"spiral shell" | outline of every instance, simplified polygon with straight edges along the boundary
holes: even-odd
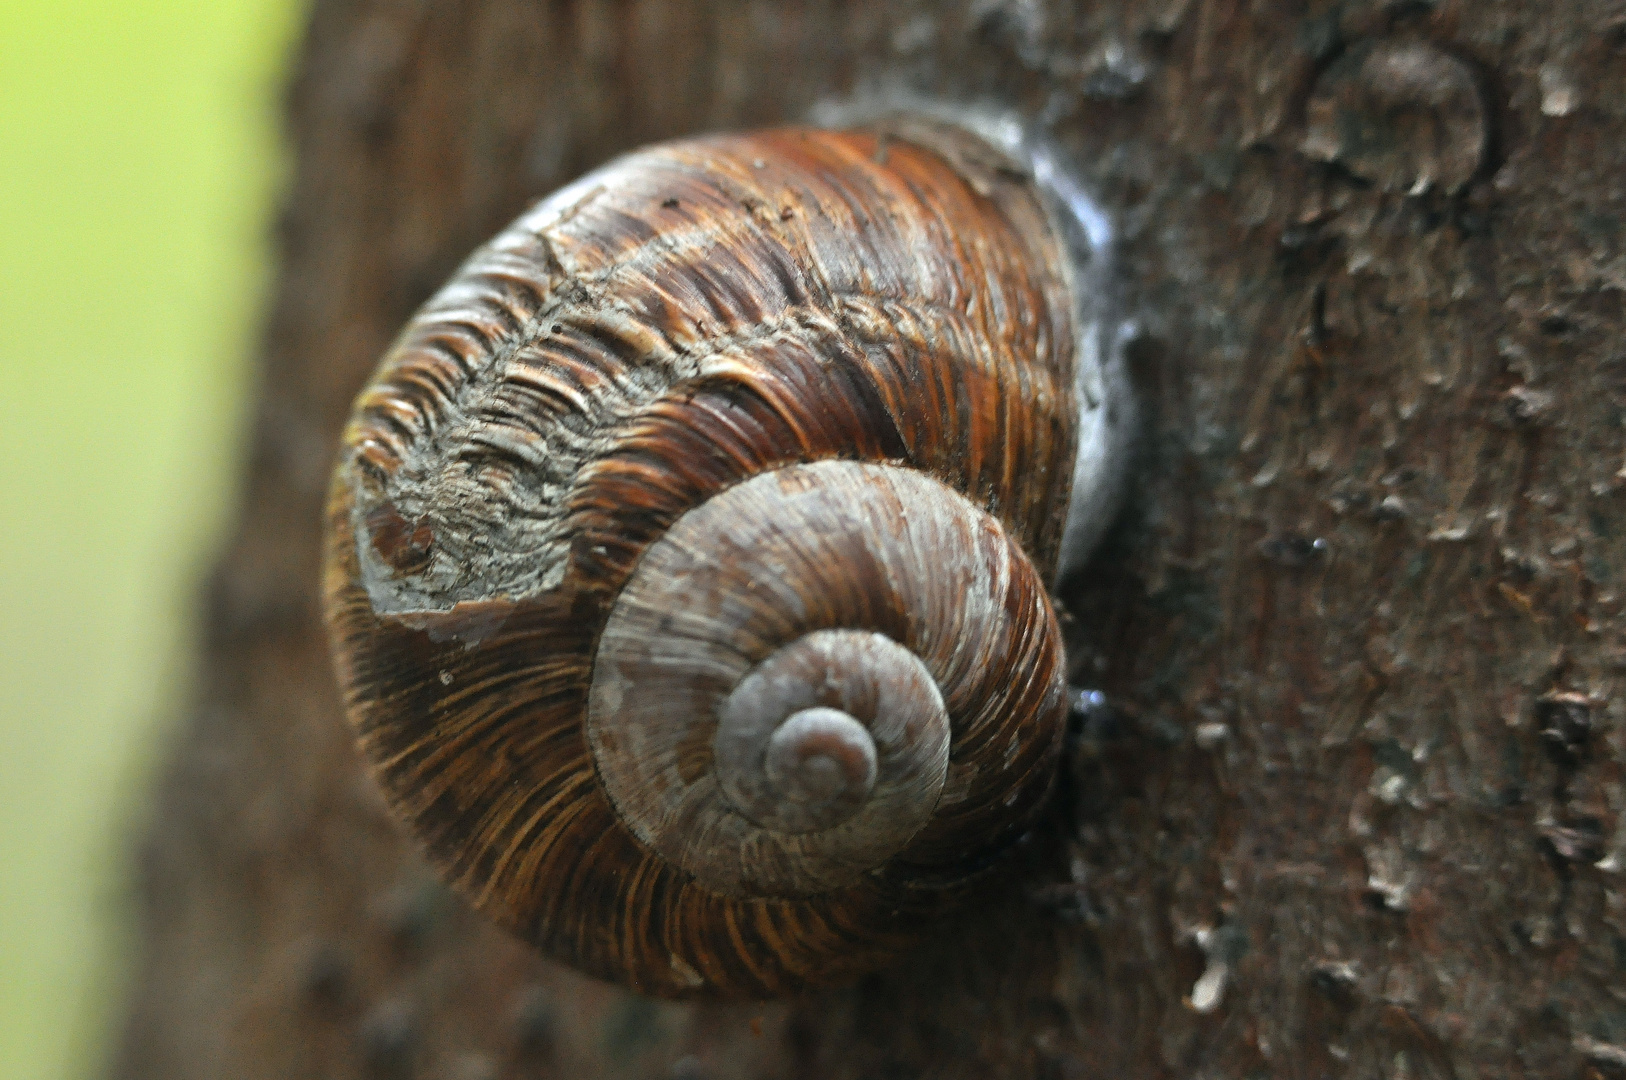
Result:
[[[650,994],[764,995],[851,980],[915,939],[926,916],[1029,829],[1052,781],[1064,708],[1062,644],[1047,596],[1065,520],[1077,437],[1073,314],[1062,249],[1032,180],[973,137],[915,123],[850,131],[786,129],[665,144],[620,159],[541,202],[474,256],[412,320],[356,403],[332,486],[324,597],[349,719],[391,806],[412,828],[441,872],[488,914],[551,954]]]

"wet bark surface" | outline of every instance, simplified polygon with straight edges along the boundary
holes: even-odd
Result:
[[[296,168],[279,227],[281,251],[240,525],[209,586],[202,694],[173,752],[143,855],[144,950],[115,1076],[1107,1077],[1626,1077],[1626,451],[1626,348],[1621,333],[1626,260],[1626,7],[1604,0],[1293,3],[1288,0],[973,0],[957,4],[484,3],[316,3],[288,105]],[[470,251],[533,200],[619,151],[668,136],[800,119],[819,102],[902,93],[1007,108],[1040,123],[1116,216],[1145,426],[1130,506],[1090,572],[1063,593],[1075,682],[1084,688],[1061,797],[1000,888],[906,963],[850,988],[761,1006],[646,1001],[543,961],[439,887],[363,772],[339,713],[317,603],[326,480],[349,402],[405,319]]]

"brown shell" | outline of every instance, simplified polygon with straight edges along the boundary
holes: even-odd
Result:
[[[1073,327],[1061,251],[1031,181],[970,136],[916,125],[854,131],[788,129],[663,144],[618,160],[542,202],[475,255],[407,327],[356,404],[332,488],[324,597],[348,715],[390,804],[411,826],[442,873],[487,913],[554,956],[649,993],[759,995],[849,981],[916,937],[924,916],[1028,829],[1053,777],[1063,705],[1060,642],[1044,590],[1055,565],[1074,455]],[[620,820],[599,776],[584,726],[600,632],[641,557],[685,513],[757,473],[836,457],[919,470],[969,500],[1037,569],[1013,576],[1007,607],[1030,649],[1017,672],[972,666],[951,708],[950,766],[1000,783],[926,825],[901,853],[848,884],[809,896],[725,896],[660,858]]]

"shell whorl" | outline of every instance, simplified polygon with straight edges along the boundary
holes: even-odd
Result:
[[[847,885],[905,847],[932,817],[952,772],[951,803],[978,787],[978,777],[950,765],[951,715],[962,751],[984,737],[977,708],[998,715],[997,701],[972,703],[973,686],[990,670],[1005,673],[1018,685],[1055,666],[1042,584],[1028,561],[993,519],[929,475],[895,466],[832,460],[774,470],[737,485],[687,514],[650,548],[615,603],[599,644],[586,724],[598,767],[619,813],[641,839],[706,885],[733,896],[808,895]],[[815,760],[801,771],[810,784],[823,772],[837,789],[810,808],[768,774],[775,737],[782,762],[800,753]],[[1017,749],[1019,730],[992,735]]]
[[[408,326],[358,400],[331,491],[325,599],[347,714],[392,809],[407,821],[443,874],[495,918],[556,956],[649,993],[759,995],[847,981],[913,940],[923,917],[1030,828],[1053,779],[1064,703],[1061,640],[1046,594],[1065,516],[1076,432],[1070,299],[1060,249],[1030,180],[959,132],[924,140],[916,134],[791,129],[667,144],[621,159],[540,203],[474,257]]]

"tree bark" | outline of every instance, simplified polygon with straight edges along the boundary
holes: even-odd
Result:
[[[241,524],[209,587],[202,693],[166,776],[143,861],[144,946],[117,1077],[1321,1077],[1626,1077],[1626,456],[1626,351],[1621,334],[1626,271],[1626,8],[1613,0],[1159,0],[806,3],[317,0],[290,97],[296,171],[279,226],[281,252]],[[1144,429],[1131,506],[1089,575],[1065,594],[1074,681],[1102,694],[1078,716],[1061,797],[1002,889],[906,962],[851,989],[760,1006],[652,1003],[554,966],[486,924],[435,882],[361,770],[339,710],[318,611],[319,535],[327,475],[349,402],[401,323],[469,251],[532,200],[620,150],[685,133],[796,120],[817,103],[892,90],[1004,107],[1043,123],[1118,218]]]

